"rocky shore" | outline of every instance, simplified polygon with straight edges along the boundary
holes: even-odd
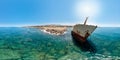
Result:
[[[62,35],[66,32],[67,28],[67,27],[71,27],[73,26],[60,25],[44,25],[40,26],[29,26],[35,28],[39,28],[40,29],[46,33],[52,34],[55,35]]]

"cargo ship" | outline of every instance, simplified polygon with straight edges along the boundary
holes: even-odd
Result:
[[[71,30],[72,37],[73,39],[78,41],[79,42],[86,42],[87,39],[97,27],[98,26],[92,25],[87,25],[86,23],[88,19],[88,17],[86,17],[84,24],[78,24],[74,25],[72,32]]]

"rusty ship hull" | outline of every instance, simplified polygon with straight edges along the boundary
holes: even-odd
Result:
[[[74,25],[73,30],[72,29],[71,34],[73,39],[78,41],[79,42],[85,42],[87,39],[97,27],[98,26],[90,25],[86,25],[86,24],[88,17],[87,17],[84,23],[85,24],[78,24]]]
[[[81,43],[81,42],[85,42],[86,40],[86,39],[73,31],[71,31],[72,37],[73,39]]]
[[[97,52],[96,51],[96,48],[94,44],[90,41],[86,39],[78,34],[72,31],[71,32],[73,40],[73,43],[77,46],[83,51],[89,51],[93,53]]]

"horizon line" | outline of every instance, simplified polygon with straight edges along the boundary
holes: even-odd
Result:
[[[0,27],[21,27],[32,26],[36,26],[49,25],[63,25],[74,26],[76,24],[69,24],[71,23],[67,24],[69,23],[65,24],[62,24],[64,23],[60,24],[56,23],[57,24],[53,23],[48,23],[50,24],[29,24],[17,25],[0,25]],[[86,24],[89,25],[94,25],[100,27],[120,27],[120,25],[107,25],[101,24],[103,25],[99,24]]]

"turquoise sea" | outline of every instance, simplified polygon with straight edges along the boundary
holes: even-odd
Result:
[[[82,48],[75,43],[71,36],[71,32],[72,28],[68,28],[67,31],[68,32],[64,35],[58,35],[60,36],[55,35],[52,35],[45,33],[38,29],[33,28],[29,28],[13,27],[0,27],[0,60],[120,60],[120,28],[118,27],[98,27],[88,39],[88,40],[90,43],[88,47],[91,46],[93,47],[91,48]]]

